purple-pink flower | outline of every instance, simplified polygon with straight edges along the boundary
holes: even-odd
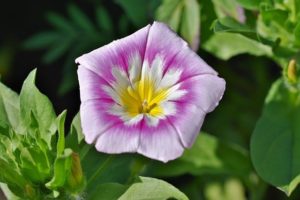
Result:
[[[79,64],[78,73],[80,89],[81,103],[80,113],[82,126],[85,137],[86,143],[95,143],[96,149],[101,152],[112,153],[137,152],[148,157],[165,162],[179,157],[187,147],[191,147],[200,130],[206,113],[211,112],[218,104],[225,90],[225,81],[217,76],[217,72],[209,66],[194,52],[188,47],[187,43],[178,36],[163,23],[154,22],[129,36],[106,45],[80,57],[75,61]]]

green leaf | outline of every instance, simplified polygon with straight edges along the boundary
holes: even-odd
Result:
[[[246,196],[245,189],[243,186],[242,182],[237,179],[230,178],[222,183],[218,182],[213,182],[206,185],[205,186],[204,191],[205,199],[208,200],[217,200],[215,199],[222,200],[247,200]],[[252,199],[251,196],[250,199]]]
[[[140,197],[147,197],[147,199],[171,199],[188,200],[188,198],[181,192],[178,189],[166,182],[158,179],[152,178],[143,177],[139,177],[139,180],[130,186],[128,190],[118,199],[121,200],[138,200],[142,198]]]
[[[97,185],[105,183],[114,182],[123,184],[127,182],[131,173],[130,172],[130,166],[133,159],[131,155],[121,154],[123,155],[110,155],[98,152],[93,148],[89,145],[90,148],[88,153],[83,157],[81,161],[83,170],[85,174],[87,181],[87,185],[86,189],[88,194],[92,193],[97,187]]]
[[[4,128],[8,126],[13,128],[12,129],[19,132],[19,130],[21,127],[20,121],[21,123],[19,107],[20,104],[18,95],[13,91],[0,82],[0,127]],[[5,132],[0,131],[0,134],[3,134]],[[6,131],[6,135],[8,134]]]
[[[66,138],[66,147],[70,148],[74,151],[80,153],[81,157],[84,157],[85,153],[85,150],[84,150],[82,145],[84,136],[82,131],[80,119],[80,113],[78,112],[75,117],[74,117],[72,122],[71,125],[70,131],[67,137]],[[88,149],[91,147],[87,146],[86,150],[90,150]],[[80,150],[81,148],[81,152]]]
[[[226,60],[230,59],[230,58],[240,54],[246,53],[257,56],[267,56],[271,57],[273,53],[271,47],[268,46],[260,43],[256,41],[243,36],[239,34],[229,33],[215,33],[209,40],[203,44],[203,48],[214,55],[221,59]]]
[[[148,8],[149,8],[150,1],[144,0],[116,0],[114,1],[118,4],[123,8],[127,15],[135,25],[135,26],[140,27],[144,26],[148,22],[147,13],[149,12]]]
[[[68,6],[68,11],[70,16],[72,20],[72,22],[78,26],[78,28],[84,30],[88,32],[92,32],[95,31],[94,25],[93,24],[90,20],[76,5],[72,4]]]
[[[101,199],[110,200],[118,200],[121,195],[125,192],[128,187],[117,183],[105,183],[107,184],[102,184],[98,185],[96,189],[91,193],[90,192],[88,200],[97,200]]]
[[[20,166],[22,174],[26,179],[31,181],[31,182],[39,184],[44,182],[45,181],[49,178],[50,178],[50,171],[51,171],[47,156],[40,149],[35,146],[31,147],[27,147],[21,148],[19,146],[20,154],[20,159],[21,161]]]
[[[216,20],[212,26],[214,31],[217,32],[227,32],[236,33],[247,34],[251,34],[256,36],[256,30],[249,27],[246,25],[240,23],[232,18],[228,17],[224,17],[226,18],[223,18]]]
[[[259,7],[261,0],[236,0],[238,4],[247,9],[252,10],[259,10]]]
[[[180,32],[181,36],[185,39],[194,50],[197,50],[199,44],[200,36],[200,6],[196,0],[174,0],[176,1],[168,0],[164,0],[157,10],[156,13],[156,19],[163,22],[167,23],[174,31]]]
[[[252,135],[250,148],[252,161],[255,168],[258,173],[264,180],[273,185],[280,188],[282,190],[289,196],[299,183],[300,167],[300,126],[298,121],[300,117],[300,100],[299,91],[294,91],[288,88],[282,80],[280,79],[273,84],[266,99],[262,115],[258,121]]]
[[[96,18],[99,28],[104,30],[108,32],[112,32],[113,30],[113,24],[112,20],[109,15],[106,9],[102,8],[103,7],[98,7],[96,10]]]
[[[159,22],[160,21],[167,23],[173,30],[177,31],[179,28],[180,22],[184,4],[182,0],[163,0],[161,5],[158,8],[156,12],[156,18]]]
[[[28,39],[24,42],[23,46],[28,49],[41,49],[46,48],[50,46],[54,46],[52,45],[58,42],[57,41],[63,36],[61,34],[55,31],[46,31],[37,34]]]
[[[185,6],[183,11],[181,24],[181,28],[180,32],[184,39],[188,40],[187,41],[190,45],[192,49],[197,50],[198,48],[200,37],[200,8],[198,3],[197,0],[185,0]]]
[[[11,192],[7,185],[3,183],[0,183],[0,188],[4,194],[5,197],[10,200],[22,200],[21,198],[16,196],[15,194]]]
[[[218,18],[231,17],[238,21],[244,21],[244,16],[245,18],[243,11],[242,11],[240,6],[237,2],[236,0],[212,0],[212,1],[214,5],[215,11],[218,17]]]
[[[33,114],[38,123],[38,127],[39,133],[44,140],[48,145],[51,150],[51,141],[52,135],[54,135],[56,131],[56,127],[55,122],[56,118],[54,110],[51,103],[49,99],[38,90],[35,85],[36,70],[33,70],[28,76],[24,82],[21,90],[20,97],[20,105],[22,121],[26,127],[30,128],[32,121],[32,116]]]
[[[67,178],[68,178],[71,171],[72,161],[72,150],[70,149],[65,149],[62,155],[56,158],[54,165],[54,174],[52,179],[47,183],[46,182],[46,187],[53,190],[56,190],[60,188],[65,185]]]
[[[64,152],[65,146],[65,123],[66,115],[67,113],[65,109],[58,117],[57,119],[58,135],[59,133],[57,144],[57,156],[63,155],[61,154]]]
[[[300,46],[300,21],[296,26],[294,30],[294,34],[297,45]]]
[[[47,17],[48,22],[53,26],[60,31],[67,33],[72,35],[76,33],[76,31],[70,22],[66,19],[60,15],[55,13],[54,13],[50,12],[52,13],[48,13],[46,17]]]
[[[71,46],[74,41],[71,37],[66,38],[62,37],[61,37],[59,41],[55,41],[57,42],[51,46],[47,52],[43,55],[42,60],[43,62],[48,64],[53,62],[65,54]]]
[[[250,159],[246,150],[236,145],[222,142],[213,136],[205,133],[201,133],[198,137],[191,149],[186,150],[183,155],[179,159],[170,162],[166,164],[156,163],[149,167],[148,172],[152,176],[177,176],[188,173],[195,175],[212,174],[226,174],[237,175],[241,177],[248,177],[252,170]]]

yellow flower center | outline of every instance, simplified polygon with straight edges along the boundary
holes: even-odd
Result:
[[[129,115],[133,117],[139,114],[149,114],[155,117],[157,117],[163,115],[163,109],[160,105],[166,98],[168,95],[168,90],[166,89],[156,89],[154,85],[154,82],[148,79],[149,78],[144,78],[146,79],[138,81],[133,85],[129,86],[121,92],[121,96],[120,97],[122,105],[124,109]]]

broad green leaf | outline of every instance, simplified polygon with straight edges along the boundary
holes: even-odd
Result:
[[[262,0],[236,0],[238,4],[247,9],[254,10],[259,10],[259,5],[261,1]]]
[[[230,58],[240,54],[246,53],[257,56],[267,56],[271,57],[273,53],[271,47],[268,46],[260,43],[254,40],[252,40],[239,34],[229,33],[215,33],[209,40],[203,44],[203,48],[214,55],[221,59],[226,60],[230,59]]]
[[[12,129],[15,131],[19,131],[21,123],[19,107],[20,104],[18,95],[13,91],[0,82],[0,127],[4,128],[8,126],[13,128]],[[3,134],[1,130],[0,134]]]
[[[175,31],[180,32],[181,36],[185,39],[194,50],[197,50],[198,48],[200,37],[200,7],[197,0],[174,0],[176,1],[168,0],[164,0],[157,10],[155,16],[157,20],[166,23]]]
[[[118,200],[121,195],[125,192],[128,187],[117,183],[105,183],[107,184],[102,184],[98,185],[96,189],[91,193],[90,192],[88,200],[97,200],[101,199],[110,200]]]
[[[185,6],[182,15],[181,28],[180,32],[183,37],[184,38],[185,38],[190,45],[192,49],[197,50],[199,45],[200,35],[200,8],[198,3],[197,0],[185,0]]]
[[[252,170],[250,159],[246,150],[240,147],[235,145],[222,142],[213,136],[205,133],[201,133],[198,137],[191,149],[186,150],[182,156],[176,160],[165,164],[158,163],[154,163],[148,168],[150,175],[159,176],[177,176],[188,173],[193,175],[214,174],[226,174],[237,175],[241,177],[248,177]]]
[[[228,17],[224,17],[226,18],[222,18],[215,21],[213,25],[212,25],[215,32],[229,32],[234,33],[249,34],[256,35],[256,30],[249,27],[246,25],[240,23],[232,18]]]
[[[283,10],[278,9],[274,9],[268,10],[262,10],[261,13],[262,18],[266,24],[272,23],[276,23],[282,27],[288,18],[288,12]]]
[[[130,170],[130,166],[133,159],[132,155],[128,155],[124,154],[120,155],[110,155],[98,152],[95,148],[88,145],[90,149],[84,156],[81,161],[83,170],[85,174],[87,181],[87,185],[86,189],[88,194],[96,189],[97,185],[105,183],[114,182],[123,184],[127,182],[131,173]]]
[[[121,200],[140,200],[142,196],[148,199],[173,199],[184,200],[188,200],[188,198],[181,192],[176,188],[170,184],[162,180],[156,179],[155,178],[139,177],[139,180],[138,180],[130,186],[126,192],[118,199]]]
[[[46,185],[47,188],[56,190],[64,186],[71,171],[72,161],[72,157],[71,159],[72,154],[72,150],[70,149],[65,149],[62,155],[56,158],[54,165],[54,174],[52,178]]]
[[[300,167],[300,124],[298,121],[300,117],[300,100],[299,91],[294,91],[287,87],[284,82],[280,79],[273,84],[266,99],[262,115],[257,123],[251,139],[251,146],[250,144],[252,162],[258,174],[267,182],[281,189],[289,196],[299,183]]]
[[[55,119],[56,119],[55,113],[51,103],[48,98],[44,95],[36,88],[35,83],[36,70],[33,70],[28,76],[24,82],[22,88],[20,95],[20,105],[22,121],[26,127],[30,128],[30,124],[32,123],[32,116],[33,114],[38,123],[38,129],[39,133],[44,140],[48,145],[51,149],[51,141],[52,135],[54,135],[56,131]]]
[[[212,0],[212,1],[214,5],[216,14],[217,14],[218,18],[231,17],[240,22],[243,22],[245,19],[245,15],[243,10],[237,2],[236,0]]]
[[[63,155],[61,154],[64,152],[65,146],[65,123],[66,115],[67,113],[65,109],[58,117],[57,120],[58,133],[57,150],[57,156]]]
[[[160,21],[167,23],[173,30],[178,30],[180,25],[181,17],[184,5],[184,1],[180,0],[163,0],[161,5],[158,8],[156,12],[156,18],[159,22]]]

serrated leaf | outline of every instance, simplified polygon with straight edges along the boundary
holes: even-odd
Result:
[[[188,199],[185,194],[184,194],[176,188],[170,184],[162,180],[156,179],[155,178],[139,177],[139,179],[135,183],[131,185],[127,191],[118,199],[121,200],[140,200],[142,196],[143,197],[147,197],[147,199],[173,199],[184,200],[188,200]]]
[[[267,182],[283,190],[289,196],[299,183],[300,165],[300,127],[298,121],[300,117],[300,104],[299,91],[294,91],[288,88],[282,80],[280,79],[273,84],[266,99],[262,115],[257,123],[251,139],[251,146],[250,144],[252,162],[258,174]]]
[[[48,145],[51,150],[51,137],[55,134],[56,130],[55,122],[56,116],[52,104],[49,99],[38,90],[35,85],[36,70],[33,70],[28,76],[24,82],[21,90],[20,97],[20,107],[22,120],[25,126],[30,129],[30,127],[32,120],[32,115],[34,115],[35,119],[38,120],[38,130],[40,135]]]

